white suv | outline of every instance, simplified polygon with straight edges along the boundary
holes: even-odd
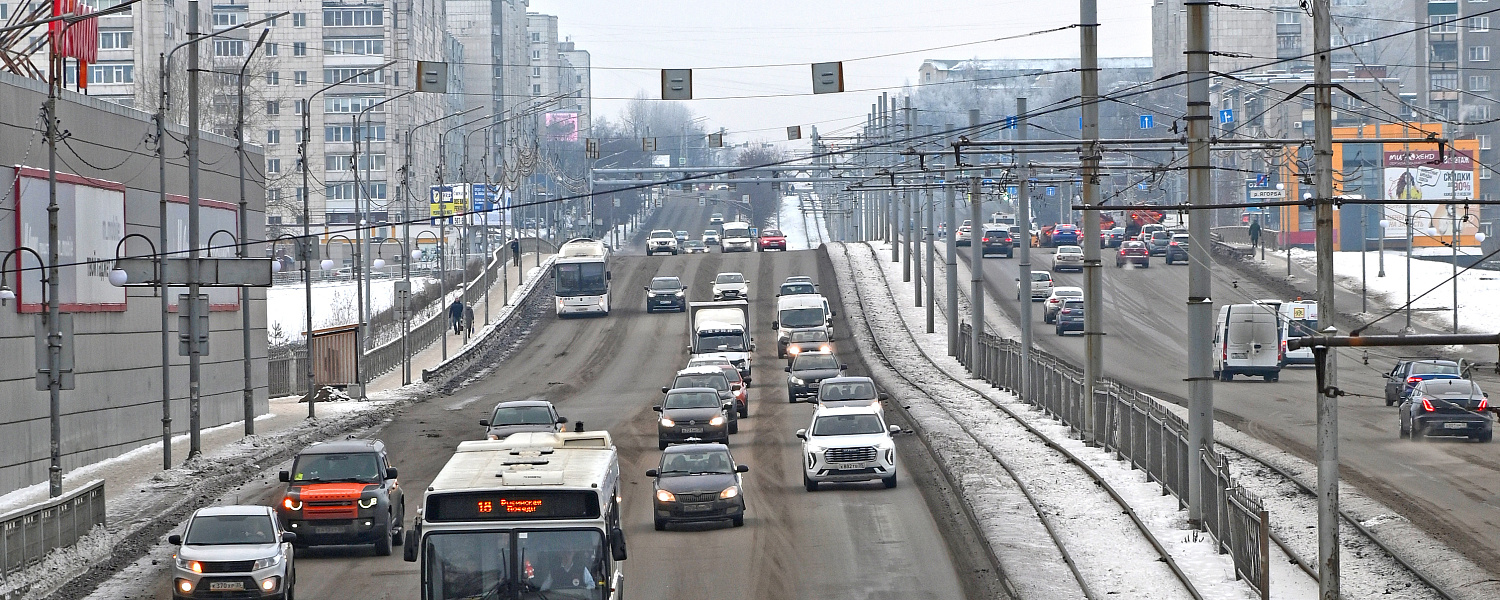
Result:
[[[796,434],[802,441],[802,458],[804,465],[804,486],[809,491],[816,491],[821,482],[856,482],[880,479],[886,488],[894,488],[898,484],[894,445],[891,435],[900,431],[899,427],[886,424],[878,407],[870,406],[820,407],[815,411],[809,429],[798,430]]]
[[[678,254],[678,243],[674,232],[670,230],[654,230],[650,232],[647,242],[646,251],[648,256],[658,253],[670,253],[674,255]]]
[[[168,543],[177,547],[173,556],[171,585],[173,599],[220,597],[282,599],[291,597],[295,582],[293,543],[297,536],[283,529],[274,510],[265,506],[221,506],[198,509],[189,519],[183,534],[169,536]]]

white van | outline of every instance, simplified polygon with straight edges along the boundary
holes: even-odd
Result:
[[[1283,347],[1278,309],[1274,306],[1261,303],[1249,304],[1235,304],[1221,307],[1215,327],[1213,343],[1214,376],[1223,381],[1231,381],[1234,375],[1262,376],[1267,381],[1278,381],[1283,357]]]
[[[1318,328],[1318,306],[1316,302],[1298,300],[1284,303],[1280,305],[1280,314],[1284,332],[1284,339],[1316,335]],[[1284,351],[1283,364],[1315,364],[1315,358],[1311,348],[1300,348],[1296,350]]]
[[[826,332],[829,339],[833,339],[832,319],[834,315],[825,296],[814,294],[800,294],[777,297],[777,319],[772,322],[772,328],[778,331],[778,358],[785,357],[791,332],[815,329],[820,329]]]

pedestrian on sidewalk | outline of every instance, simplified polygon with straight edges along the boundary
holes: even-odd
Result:
[[[1261,227],[1258,219],[1251,222],[1249,229],[1249,236],[1252,249],[1259,246],[1261,231]]]
[[[514,238],[510,240],[509,245],[515,266],[520,266],[521,262],[520,245],[519,238]]]
[[[474,331],[474,326],[475,314],[472,305],[466,305],[463,312],[464,318],[464,325],[469,335],[473,335]]]
[[[465,306],[461,298],[457,298],[448,308],[448,313],[451,327],[455,335],[462,334],[462,329]]]

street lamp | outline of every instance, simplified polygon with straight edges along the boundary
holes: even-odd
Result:
[[[1384,242],[1387,230],[1391,222],[1387,219],[1382,219],[1377,223],[1380,231],[1379,244],[1379,249],[1378,272],[1377,277],[1385,277],[1384,252]],[[1384,210],[1382,204],[1382,211]]]
[[[244,115],[244,101],[245,73],[256,51],[262,47],[270,30],[268,26],[263,30],[255,44],[248,53],[238,75],[237,84],[237,108],[235,137],[238,174],[238,193],[239,197],[238,216],[238,241],[246,241],[248,237],[248,201],[245,188]],[[251,355],[251,338],[252,324],[249,306],[250,286],[241,286],[239,293],[242,322],[243,411],[244,431],[246,436],[255,434],[253,371]],[[249,258],[249,243],[238,244],[238,258]]]
[[[49,452],[49,495],[56,498],[62,494],[62,469],[60,461],[61,416],[60,397],[62,377],[62,343],[60,315],[56,304],[58,290],[53,286],[57,281],[57,263],[58,241],[54,235],[50,241],[51,245],[50,253],[54,262],[44,269],[40,265],[47,265],[39,253],[30,247],[21,246],[11,250],[0,258],[0,306],[17,297],[8,286],[5,275],[5,265],[13,255],[17,255],[16,266],[18,286],[22,270],[20,252],[28,252],[36,258],[40,275],[41,304],[48,309],[40,315],[48,331],[48,364],[46,370],[48,374],[50,403],[49,420],[50,437]],[[37,370],[43,371],[38,363]]]
[[[371,185],[373,166],[373,153],[370,132],[372,125],[366,120],[362,134],[361,123],[367,113],[405,96],[416,93],[414,88],[373,104],[357,112],[352,119],[351,137],[353,144],[350,165],[354,179],[356,220],[359,226],[356,230],[353,273],[358,276],[356,283],[356,298],[358,317],[356,345],[361,356],[366,350],[369,336],[367,317],[374,316],[371,305],[372,283],[364,262],[368,252],[369,238],[366,234],[372,197],[361,184],[359,174],[360,140],[361,134],[365,139],[365,149],[371,155],[366,162],[366,186]],[[365,399],[365,389],[361,384],[361,399]]]

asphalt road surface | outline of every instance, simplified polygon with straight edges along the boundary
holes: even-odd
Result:
[[[823,284],[824,293],[835,294],[834,278],[816,252],[721,254],[644,257],[636,243],[618,253],[612,265],[613,314],[606,318],[557,319],[549,313],[521,348],[487,378],[449,396],[409,407],[380,432],[408,493],[408,524],[424,489],[460,441],[483,438],[479,422],[497,402],[533,398],[554,401],[563,416],[612,433],[620,450],[629,559],[624,565],[628,598],[710,597],[718,599],[865,598],[939,599],[992,597],[993,579],[968,527],[945,503],[928,456],[915,436],[899,436],[901,487],[885,490],[879,483],[830,485],[813,494],[801,489],[799,444],[793,431],[807,426],[813,408],[786,402],[783,362],[775,358],[775,333],[770,329],[775,289],[787,275],[810,274]],[[687,363],[685,322],[683,313],[644,313],[644,287],[655,275],[679,275],[690,287],[690,299],[707,300],[712,279],[718,271],[742,271],[750,279],[754,336],[757,343],[749,414],[730,441],[736,460],[752,469],[745,475],[746,525],[674,526],[662,532],[652,530],[649,469],[658,466],[654,405],[675,371]],[[419,584],[418,564],[401,561],[399,549],[390,557],[376,557],[368,546],[299,549],[297,591],[300,598],[416,598]],[[677,200],[655,216],[658,227],[702,232],[712,209]],[[271,472],[256,494],[240,501],[274,505],[283,490]],[[856,375],[866,371],[845,332],[842,358]],[[162,573],[160,598],[169,598],[167,574]],[[836,331],[849,332],[849,325],[839,317]]]
[[[1457,439],[1435,439],[1419,443],[1398,439],[1398,414],[1384,403],[1384,376],[1398,355],[1411,355],[1398,348],[1371,348],[1367,365],[1359,350],[1340,353],[1338,386],[1352,394],[1339,402],[1341,476],[1477,562],[1500,574],[1500,447]],[[1104,375],[1186,406],[1187,307],[1187,264],[1166,265],[1162,257],[1152,257],[1150,268],[1114,268],[1114,249],[1104,249]],[[1315,380],[1311,366],[1284,368],[1277,383],[1239,376],[1234,381],[1214,383],[1215,418],[1311,461],[1316,449]],[[1020,323],[1015,281],[1019,260],[994,257],[983,260],[987,291],[999,299],[1010,320]],[[1221,305],[1277,296],[1230,267],[1214,266],[1213,298]],[[1052,325],[1043,324],[1042,303],[1033,304],[1034,339],[1038,346],[1081,366],[1084,361],[1084,341],[1080,335],[1056,336]],[[1032,270],[1050,270],[1053,250],[1042,247],[1032,252]],[[1054,272],[1055,285],[1082,286],[1082,274]],[[1346,311],[1359,306],[1357,294],[1349,298],[1338,299]],[[1491,375],[1478,381],[1487,390],[1500,390]],[[959,248],[961,260],[968,262],[968,248]],[[1315,298],[1311,290],[1304,290],[1303,298]]]

